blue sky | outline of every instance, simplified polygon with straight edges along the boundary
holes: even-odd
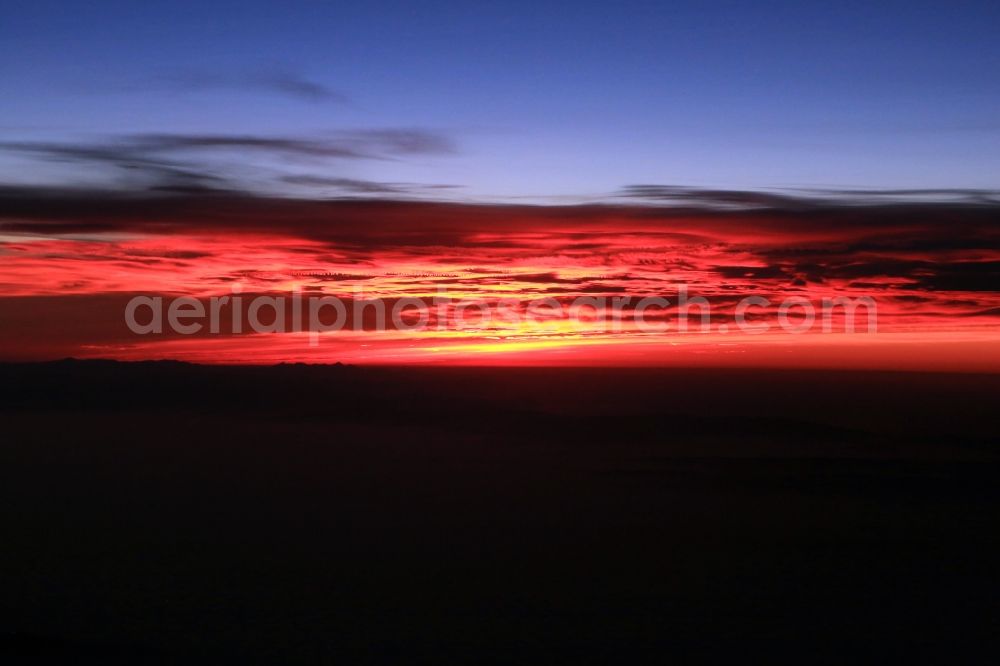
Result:
[[[105,143],[112,137],[149,133],[319,138],[369,130],[398,129],[423,131],[446,138],[453,150],[401,151],[356,159],[306,159],[255,151],[249,156],[206,152],[216,168],[233,169],[251,186],[271,187],[274,173],[310,174],[346,181],[460,186],[448,195],[477,198],[604,197],[630,184],[645,183],[733,188],[996,187],[1000,166],[1000,7],[997,3],[842,2],[397,3],[123,2],[69,3],[3,1],[0,15],[0,138],[7,146],[29,142]],[[8,149],[0,159],[0,180],[19,183],[84,182],[97,175],[80,161],[62,162]]]

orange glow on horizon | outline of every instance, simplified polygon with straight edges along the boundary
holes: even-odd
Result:
[[[471,207],[452,218],[429,222],[416,212],[411,220],[397,209],[348,224],[315,216],[299,222],[201,228],[192,222],[154,226],[142,223],[107,232],[6,234],[0,237],[0,314],[7,323],[0,335],[7,359],[39,359],[69,356],[130,359],[169,358],[215,363],[268,363],[286,361],[373,363],[632,365],[733,365],[998,369],[1000,294],[972,283],[965,275],[995,269],[1000,253],[984,241],[963,249],[925,249],[942,237],[939,227],[900,226],[918,240],[906,243],[895,240],[903,231],[786,220],[631,216],[612,211],[581,218],[568,213],[503,213]],[[124,302],[136,293],[174,297],[327,295],[341,298],[428,299],[444,295],[450,315],[460,300],[492,307],[504,301],[517,305],[544,298],[565,305],[579,298],[665,297],[675,303],[679,284],[712,304],[710,332],[681,334],[674,330],[640,330],[628,322],[615,331],[600,327],[594,317],[472,322],[462,326],[431,326],[421,331],[346,331],[325,336],[312,348],[301,333],[137,336],[123,327]],[[745,335],[734,332],[730,323],[740,297],[766,297],[773,305],[755,312],[763,321],[775,322],[777,303],[786,298],[872,297],[878,304],[878,334]]]

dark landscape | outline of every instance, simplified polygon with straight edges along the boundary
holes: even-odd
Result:
[[[698,369],[394,368],[288,365],[253,367],[67,360],[49,363],[0,365],[0,510],[2,517],[0,662],[29,664],[408,663],[694,663],[724,660],[842,664],[864,659],[957,662],[994,653],[1000,633],[998,396],[1000,375]]]

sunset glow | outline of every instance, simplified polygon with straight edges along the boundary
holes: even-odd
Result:
[[[889,209],[757,213],[612,206],[529,207],[419,203],[333,202],[179,196],[173,199],[137,201],[92,214],[84,200],[69,218],[55,210],[4,224],[0,270],[6,358],[39,359],[69,356],[132,359],[169,358],[207,362],[266,363],[288,361],[368,363],[710,365],[930,368],[948,363],[967,370],[1000,368],[1000,339],[996,328],[1000,299],[994,287],[1000,262],[996,228],[978,211],[957,209],[904,217]],[[441,300],[423,329],[377,331],[367,322],[321,336],[319,345],[309,345],[302,333],[207,332],[137,336],[124,326],[124,304],[137,293],[169,299],[179,297],[335,296],[346,301],[381,298],[389,308],[402,299]],[[793,296],[817,305],[825,299],[869,297],[877,303],[877,331],[846,332],[839,314],[826,333],[746,335],[733,329],[734,309],[747,295],[766,299],[771,305],[753,309],[754,320],[773,328],[779,301]],[[679,288],[711,305],[709,325],[679,331],[668,308],[650,309],[644,314],[655,323],[640,329],[629,317],[638,298],[659,297],[676,304]],[[532,319],[481,315],[502,308],[521,316],[529,303],[544,299],[555,308],[589,296],[597,306],[572,312],[543,311]],[[616,312],[608,305],[617,297],[621,304]]]

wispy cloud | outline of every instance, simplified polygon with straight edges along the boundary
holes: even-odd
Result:
[[[385,182],[348,178],[331,177],[308,174],[294,174],[281,177],[281,182],[293,185],[324,190],[331,189],[345,193],[362,194],[397,195],[403,196],[422,193],[430,193],[459,188],[455,185]]]
[[[0,143],[0,149],[47,161],[72,162],[112,169],[121,180],[112,183],[112,188],[127,184],[150,189],[236,189],[247,166],[273,165],[274,160],[315,160],[336,162],[347,160],[391,160],[423,155],[449,155],[457,152],[454,141],[444,133],[416,128],[380,128],[336,131],[314,136],[282,136],[239,134],[184,134],[152,133],[127,135],[94,142],[52,141],[17,141]],[[342,186],[350,186],[349,179],[329,175]],[[280,182],[284,176],[278,174],[275,179]],[[383,186],[382,193],[392,193]]]
[[[129,85],[123,89],[129,92],[150,91],[162,91],[178,93],[192,93],[218,91],[229,91],[277,94],[308,102],[329,102],[345,104],[350,101],[347,95],[315,80],[310,79],[287,68],[267,67],[233,73],[214,72],[199,70],[177,71],[159,74]]]
[[[730,190],[654,184],[635,184],[624,187],[615,195],[621,198],[681,206],[689,206],[723,209],[816,210],[823,207],[897,205],[902,204],[1000,204],[1000,190],[947,188],[923,189],[804,189]]]

